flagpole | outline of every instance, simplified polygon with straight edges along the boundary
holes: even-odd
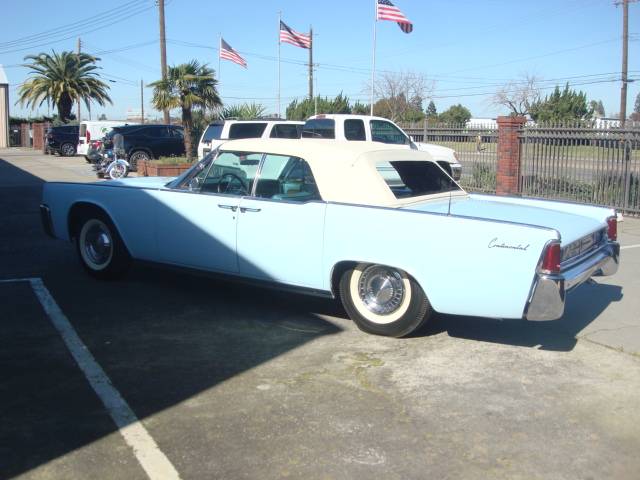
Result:
[[[370,115],[373,115],[374,95],[375,70],[376,60],[376,52],[377,14],[377,0],[373,0],[374,2],[374,20],[373,37],[372,60],[371,88],[370,97]]]
[[[280,36],[281,22],[281,11],[278,11],[278,80],[277,103],[277,112],[278,118],[281,118],[281,58],[280,54],[281,46]]]
[[[218,69],[218,83],[219,89],[218,87],[219,94],[222,86],[221,79],[221,32],[219,32],[219,48]]]

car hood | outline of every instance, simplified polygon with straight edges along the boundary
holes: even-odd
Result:
[[[560,211],[553,208],[551,203],[548,208],[537,205],[530,205],[522,204],[520,199],[517,204],[502,200],[498,201],[482,198],[477,198],[471,195],[460,197],[452,197],[450,203],[447,197],[415,204],[407,205],[401,208],[408,210],[416,210],[441,214],[445,214],[511,222],[532,225],[554,229],[560,233],[563,245],[566,245],[605,226],[600,221],[589,217]]]
[[[439,159],[445,159],[454,160],[454,150],[448,147],[428,143],[418,142],[414,142],[417,147],[419,151],[425,151],[431,154],[434,158]]]
[[[118,180],[109,180],[108,183],[112,185],[117,185],[122,186],[144,188],[163,188],[168,182],[172,181],[176,177],[132,177]]]

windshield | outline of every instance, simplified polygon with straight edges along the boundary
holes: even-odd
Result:
[[[166,187],[174,189],[191,190],[193,185],[197,185],[197,182],[201,182],[204,178],[213,159],[218,154],[218,148],[206,154],[203,158],[191,168],[175,179],[166,184]]]
[[[383,178],[397,199],[410,198],[433,194],[457,191],[462,191],[452,178],[447,175],[435,162],[429,161],[394,161],[392,162],[377,162],[376,168]]]
[[[409,139],[403,131],[390,122],[381,120],[371,120],[370,124],[372,139],[375,142],[380,142],[388,144],[398,144],[402,145],[411,143]]]

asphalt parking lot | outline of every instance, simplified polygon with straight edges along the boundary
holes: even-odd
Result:
[[[137,265],[121,282],[98,282],[82,272],[72,245],[47,238],[41,230],[38,209],[42,182],[51,180],[92,181],[94,174],[82,158],[47,157],[28,150],[0,150],[0,478],[50,479],[239,478],[369,479],[475,478],[518,479],[637,479],[640,464],[640,220],[627,218],[620,226],[622,261],[618,275],[582,286],[570,295],[566,315],[558,321],[534,323],[438,315],[415,336],[398,340],[362,334],[335,302],[257,289]]]

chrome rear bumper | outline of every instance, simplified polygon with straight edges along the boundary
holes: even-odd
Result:
[[[585,282],[594,276],[606,276],[614,274],[618,270],[620,247],[617,242],[608,242],[607,244],[579,263],[558,274],[549,275],[540,273],[536,274],[531,294],[524,313],[524,319],[534,321],[556,320],[564,314],[566,292]]]

